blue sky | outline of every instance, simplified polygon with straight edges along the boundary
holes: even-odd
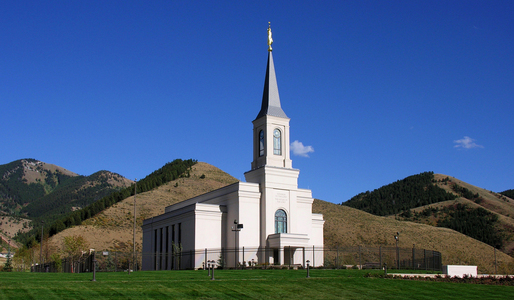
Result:
[[[450,175],[475,185],[497,192],[514,188],[513,128],[514,124],[514,1],[93,1],[3,1],[0,5],[0,66],[1,140],[0,165],[22,158],[33,158],[58,165],[82,175],[89,175],[99,170],[110,170],[131,179],[143,177],[175,158],[192,158],[212,164],[242,180],[252,161],[252,121],[260,110],[267,57],[267,28],[270,21],[273,32],[273,53],[282,107],[291,120],[291,140],[300,153],[292,153],[293,167],[300,169],[299,187],[312,189],[314,198],[340,203],[359,193],[426,171]]]

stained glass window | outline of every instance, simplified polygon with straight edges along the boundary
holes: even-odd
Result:
[[[275,155],[281,155],[281,134],[280,130],[276,129],[275,128],[273,135],[273,146],[274,150],[273,150]]]
[[[281,209],[280,209],[276,211],[275,216],[275,233],[287,233],[287,216],[285,211]]]

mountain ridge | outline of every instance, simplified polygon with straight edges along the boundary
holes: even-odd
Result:
[[[323,213],[325,221],[324,239],[326,247],[338,247],[362,245],[373,246],[390,246],[394,244],[393,235],[397,232],[401,232],[401,246],[415,244],[416,247],[441,251],[444,264],[477,264],[481,272],[492,272],[494,268],[494,248],[450,229],[430,226],[396,219],[391,216],[380,217],[355,209],[315,199],[313,205],[313,213]],[[141,225],[143,220],[164,213],[164,207],[239,181],[237,179],[217,168],[206,163],[198,162],[191,169],[187,176],[183,176],[143,193],[138,193],[136,197],[137,220],[136,241],[136,248],[140,250],[142,237]],[[131,252],[132,246],[134,196],[130,196],[119,202],[77,225],[58,233],[44,241],[44,254],[48,259],[51,252],[58,251],[62,244],[64,237],[82,235],[88,242],[90,247],[99,250],[114,250]],[[497,258],[501,268],[514,270],[514,263],[512,257],[498,251]],[[466,201],[478,205],[474,201],[460,198],[448,201],[452,203]],[[495,193],[489,192],[491,196],[502,201]]]
[[[32,228],[31,220],[35,220],[49,222],[82,207],[89,205],[100,198],[124,187],[129,186],[134,182],[116,173],[104,170],[96,172],[88,176],[83,176],[56,165],[30,158],[26,159],[20,159],[0,166],[0,214],[8,217],[0,224],[0,228],[4,233],[4,237],[11,238],[19,232],[27,232]]]

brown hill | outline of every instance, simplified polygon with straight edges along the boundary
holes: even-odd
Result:
[[[391,218],[375,216],[355,209],[334,204],[319,200],[315,200],[313,206],[313,212],[323,214],[326,221],[324,233],[325,245],[329,247],[367,245],[371,246],[388,245],[394,245],[393,236],[397,231],[401,232],[400,247],[412,247],[413,243],[418,248],[437,250],[442,252],[444,264],[471,264],[479,266],[479,272],[490,273],[494,271],[494,248],[452,230],[409,222],[395,220]],[[136,239],[136,247],[140,249],[142,234],[141,227],[143,219],[162,214],[167,206],[238,181],[235,178],[213,166],[201,162],[192,167],[191,178],[180,178],[149,192],[136,195],[137,222]],[[82,235],[89,243],[90,247],[97,250],[118,249],[132,250],[133,216],[134,198],[130,197],[80,225],[66,230],[52,237],[49,242],[50,249],[60,248],[64,236]],[[513,259],[504,253],[497,252],[498,265],[505,269],[513,263]]]
[[[434,174],[434,179],[437,181],[437,185],[447,191],[457,195],[452,188],[455,185],[468,189],[474,195],[478,194],[480,198],[473,200],[462,197],[453,200],[436,203],[412,209],[413,212],[420,212],[428,208],[438,208],[440,209],[460,203],[473,208],[481,207],[498,216],[498,221],[497,230],[502,236],[504,245],[502,249],[505,253],[510,254],[514,253],[514,200],[510,198],[494,192],[483,189],[462,181],[453,177],[441,174]],[[438,217],[432,216],[419,219],[419,222],[436,226]],[[449,180],[443,181],[446,177]],[[442,217],[441,213],[438,218]]]
[[[141,249],[142,232],[141,227],[143,220],[163,213],[166,206],[191,198],[236,182],[235,178],[215,167],[206,163],[199,162],[192,167],[191,177],[177,179],[149,192],[136,195],[136,212],[137,216],[136,237],[136,248]],[[132,248],[133,234],[133,225],[134,197],[130,197],[103,211],[98,215],[86,221],[81,225],[66,230],[50,238],[50,248],[56,249],[61,247],[64,236],[83,235],[89,243],[90,247],[99,250]]]
[[[422,224],[397,220],[393,218],[376,216],[356,209],[319,200],[315,200],[313,206],[313,212],[322,213],[325,219],[324,234],[325,246],[330,247],[343,246],[341,247],[362,245],[369,246],[395,246],[394,234],[400,232],[400,247],[413,247],[441,251],[443,259],[443,264],[465,264],[478,265],[480,273],[494,273],[494,248],[453,230]],[[496,251],[498,266],[502,266],[497,271],[508,272],[513,266],[513,259],[504,253]]]
[[[474,194],[478,193],[483,200],[478,204],[481,206],[489,210],[508,217],[513,219],[514,215],[514,200],[510,198],[494,192],[481,188],[475,186],[450,176],[439,174],[434,174],[434,179],[441,180],[447,177],[450,179],[450,183],[454,183],[469,190]],[[448,191],[453,192],[451,189],[451,184],[444,184],[438,183],[438,187],[439,186]]]

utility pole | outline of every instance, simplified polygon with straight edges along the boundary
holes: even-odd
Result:
[[[136,203],[137,185],[137,177],[135,180],[134,199],[134,215],[133,234],[133,266],[134,272],[136,269]]]
[[[41,229],[40,249],[40,270],[41,272],[42,264],[42,251],[43,241],[44,225],[44,221],[41,221],[42,228]]]

